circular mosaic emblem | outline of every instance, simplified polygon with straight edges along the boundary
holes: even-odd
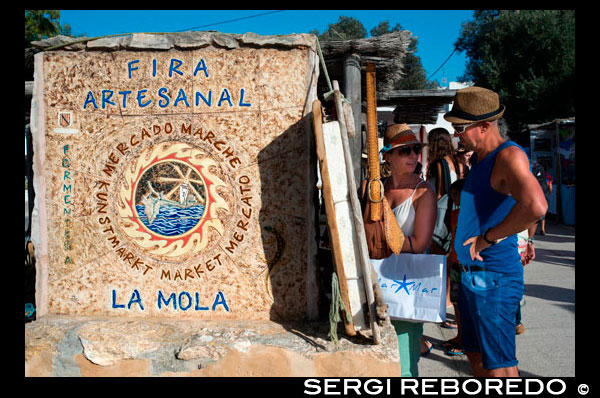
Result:
[[[145,170],[136,183],[135,196],[135,210],[138,217],[149,230],[158,235],[169,237],[180,236],[194,230],[200,222],[204,213],[206,201],[206,185],[198,170],[191,165],[180,160],[164,160],[153,164]]]
[[[217,232],[222,233],[222,224],[216,214],[216,209],[221,208],[229,210],[227,203],[219,196],[216,186],[226,186],[221,180],[210,172],[210,167],[217,165],[211,158],[203,156],[202,152],[186,144],[180,143],[162,143],[140,154],[132,166],[126,169],[119,191],[120,203],[118,209],[124,232],[137,244],[151,254],[158,254],[171,257],[198,252],[205,248],[208,242],[208,226],[214,228]]]

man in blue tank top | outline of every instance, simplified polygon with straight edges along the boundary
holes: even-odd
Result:
[[[476,377],[515,377],[519,375],[517,367],[515,332],[515,316],[524,292],[523,269],[518,251],[517,234],[526,229],[546,213],[547,204],[540,186],[531,172],[528,159],[522,148],[512,141],[506,141],[501,137],[498,126],[498,119],[502,117],[505,107],[500,104],[498,93],[479,87],[469,87],[456,91],[452,110],[443,116],[454,126],[456,136],[468,151],[474,151],[471,161],[472,167],[465,182],[461,195],[461,205],[455,239],[455,248],[462,271],[462,280],[459,296],[459,306],[463,347]]]

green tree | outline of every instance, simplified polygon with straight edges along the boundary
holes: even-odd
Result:
[[[69,24],[61,25],[60,22],[60,11],[56,10],[25,10],[25,48],[30,47],[32,41],[36,41],[51,37],[58,35],[71,35],[71,28]]]
[[[367,32],[362,23],[351,17],[341,16],[336,24],[328,24],[328,29],[321,34],[318,33],[318,30],[314,30],[308,33],[316,34],[321,41],[340,41],[365,38],[367,36]]]
[[[461,80],[471,80],[477,85],[489,88],[499,93],[501,100],[507,107],[505,116],[511,131],[519,131],[523,125],[542,122],[575,115],[575,12],[571,10],[479,10],[474,12],[474,20],[463,24],[462,31],[455,44],[458,51],[465,52],[468,58],[466,71]]]
[[[394,28],[390,29],[389,25],[389,21],[385,20],[385,21],[380,22],[377,26],[371,29],[370,34],[374,37],[389,33],[402,31],[403,30],[400,24],[397,23]]]
[[[416,55],[418,40],[412,37],[408,48],[409,52],[404,59],[404,76],[394,84],[394,89],[399,90],[410,90],[431,89],[438,88],[439,84],[434,81],[428,81],[420,57]],[[316,29],[309,32],[318,36],[319,40],[324,41],[336,41],[366,38],[367,32],[361,22],[353,18],[341,15],[337,23],[328,25],[328,29],[321,34]],[[370,31],[370,35],[375,37],[390,33],[404,30],[398,22],[392,29],[388,20],[381,22]]]

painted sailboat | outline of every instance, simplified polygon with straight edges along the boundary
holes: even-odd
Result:
[[[145,213],[150,224],[152,224],[159,213],[162,206],[171,206],[181,208],[187,208],[198,204],[199,202],[194,195],[189,195],[189,189],[187,184],[182,184],[179,188],[179,201],[167,199],[168,195],[155,190],[149,180],[148,182],[149,192],[143,197],[141,201],[145,208]]]

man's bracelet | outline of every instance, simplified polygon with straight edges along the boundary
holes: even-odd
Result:
[[[534,238],[528,238],[527,241],[527,243],[531,243],[533,246],[534,242]]]
[[[485,242],[486,242],[491,245],[498,243],[498,240],[496,240],[492,241],[488,240],[487,235],[488,231],[492,228],[488,228],[484,233],[482,236]]]

